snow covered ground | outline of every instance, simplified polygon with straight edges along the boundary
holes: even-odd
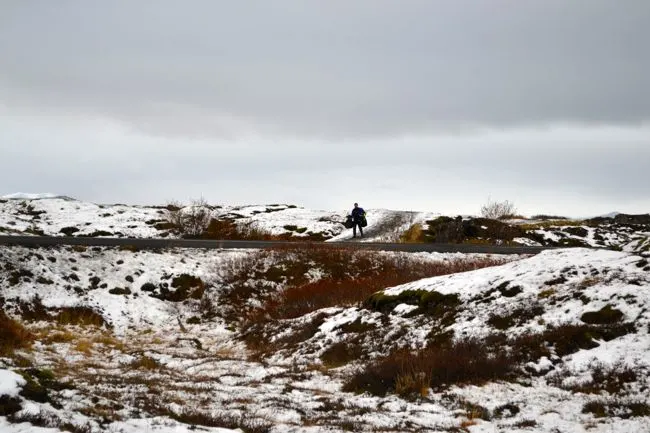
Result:
[[[471,431],[646,431],[650,416],[626,416],[625,402],[647,403],[650,366],[650,268],[644,258],[624,252],[577,249],[548,252],[485,269],[417,281],[383,291],[383,295],[397,297],[411,290],[459,296],[455,320],[443,329],[461,339],[471,335],[484,339],[498,332],[492,319],[518,312],[507,332],[511,337],[568,324],[581,325],[583,314],[601,310],[607,305],[623,314],[615,323],[633,323],[633,329],[608,341],[595,338],[593,346],[560,356],[550,350],[549,355],[526,364],[536,374],[524,374],[516,380],[489,382],[483,385],[450,386],[443,392],[431,390],[417,399],[341,391],[350,375],[397,347],[423,348],[440,325],[434,315],[416,311],[419,304],[408,297],[386,309],[366,306],[323,309],[299,318],[270,324],[284,329],[276,333],[278,339],[301,333],[302,326],[318,315],[320,323],[313,333],[300,336],[291,350],[281,350],[258,360],[238,337],[238,324],[218,317],[192,322],[201,310],[200,300],[191,298],[177,302],[150,297],[145,284],[160,285],[184,274],[201,278],[220,304],[219,270],[255,252],[172,250],[160,253],[99,248],[80,250],[69,248],[34,249],[14,247],[2,249],[3,276],[0,284],[4,308],[14,314],[38,297],[46,309],[80,306],[91,308],[107,321],[103,328],[58,325],[50,321],[37,321],[28,327],[39,337],[30,351],[18,352],[40,369],[49,369],[63,382],[71,382],[75,387],[52,393],[55,404],[23,401],[22,417],[26,411],[96,431],[129,432],[144,428],[154,431],[184,431],[190,428],[182,416],[198,409],[212,421],[242,427],[246,431],[443,431],[459,427]],[[636,375],[620,394],[575,392],[568,384],[589,381],[595,366],[628,366]],[[353,338],[362,346],[363,355],[342,366],[328,367],[322,361],[325,351]],[[25,380],[11,371],[24,371],[9,357],[0,364],[2,394],[13,397]],[[625,419],[609,416],[599,418],[583,411],[586,404],[596,400],[618,402]],[[3,431],[52,431],[1,419]],[[416,258],[433,261],[456,260],[460,255],[420,254]],[[364,325],[363,338],[343,329],[356,322]],[[476,406],[490,415],[475,415]],[[536,307],[534,316],[521,312]],[[562,372],[562,383],[553,378]]]
[[[546,251],[535,256],[493,257],[419,253],[291,251],[138,250],[128,247],[0,247],[0,307],[32,333],[33,342],[0,354],[0,431],[5,432],[209,432],[339,432],[346,431],[419,432],[450,431],[487,432],[650,432],[650,257],[638,245],[621,251],[579,248]],[[0,202],[0,227],[21,232],[31,227],[52,235],[74,225],[80,234],[104,230],[129,236],[153,236],[160,231],[145,221],[160,219],[161,207],[101,206],[64,198],[20,199]],[[345,213],[306,210],[282,205],[214,208],[214,212],[247,225],[253,221],[268,230],[330,233],[333,239],[348,239],[337,222]],[[473,270],[409,281],[351,301],[348,295],[364,285],[375,284],[373,269],[387,281],[392,281],[380,267],[393,263],[395,274],[412,272],[413,263],[452,268],[456,263],[475,263]],[[436,215],[378,210],[369,213],[368,239],[387,240],[393,234]],[[300,297],[300,287],[318,291],[320,282],[327,283],[316,299]],[[494,376],[466,372],[476,362],[484,362]],[[320,300],[338,291],[340,296],[322,308]],[[281,315],[290,306],[297,306],[305,313]],[[9,341],[9,328],[0,327],[0,336]],[[489,359],[503,359],[503,372]],[[343,286],[328,283],[336,275]]]
[[[138,238],[174,236],[158,224],[165,222],[167,212],[165,206],[129,206],[121,204],[102,205],[49,195],[30,195],[20,194],[7,196],[0,199],[0,234],[42,234],[54,236],[72,235],[76,236],[119,237],[134,237]],[[345,219],[346,211],[339,212],[310,210],[290,205],[278,205],[213,206],[210,211],[212,218],[222,219],[234,221],[238,226],[254,228],[272,235],[288,235],[299,238],[315,235],[327,239],[341,234],[344,229],[342,223]]]

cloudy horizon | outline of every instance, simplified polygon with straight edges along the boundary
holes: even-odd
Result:
[[[283,202],[319,209],[347,209],[355,200],[367,207],[475,214],[487,200],[511,200],[522,214],[551,213],[585,217],[609,212],[650,213],[647,170],[650,163],[650,57],[646,46],[650,36],[650,3],[643,0],[620,2],[602,0],[509,2],[360,0],[351,2],[170,1],[52,2],[0,0],[0,157],[4,162],[0,195],[15,192],[53,192],[89,201],[155,204],[201,196],[213,203],[241,204]]]

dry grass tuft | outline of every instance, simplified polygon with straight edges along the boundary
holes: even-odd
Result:
[[[78,341],[77,341],[74,347],[76,351],[80,352],[87,356],[92,355],[93,343],[91,340],[86,339],[82,339]]]
[[[132,362],[130,363],[130,367],[136,369],[155,370],[160,368],[159,362],[152,358],[146,355],[142,355]]]
[[[19,322],[11,318],[2,310],[0,310],[0,355],[5,356],[13,354],[14,350],[28,348],[34,340],[34,335],[20,324]]]
[[[400,237],[399,241],[406,243],[417,243],[422,242],[424,236],[423,233],[423,228],[422,224],[418,223],[410,226]]]

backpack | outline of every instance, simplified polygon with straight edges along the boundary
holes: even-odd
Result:
[[[354,223],[353,224],[353,219],[352,215],[347,215],[347,216],[346,220],[344,224],[345,228],[349,229],[353,227]]]

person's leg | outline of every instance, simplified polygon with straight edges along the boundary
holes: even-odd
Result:
[[[363,237],[363,229],[361,224],[359,224],[360,237]]]
[[[356,229],[357,225],[355,221],[353,224],[353,238],[356,238]]]

